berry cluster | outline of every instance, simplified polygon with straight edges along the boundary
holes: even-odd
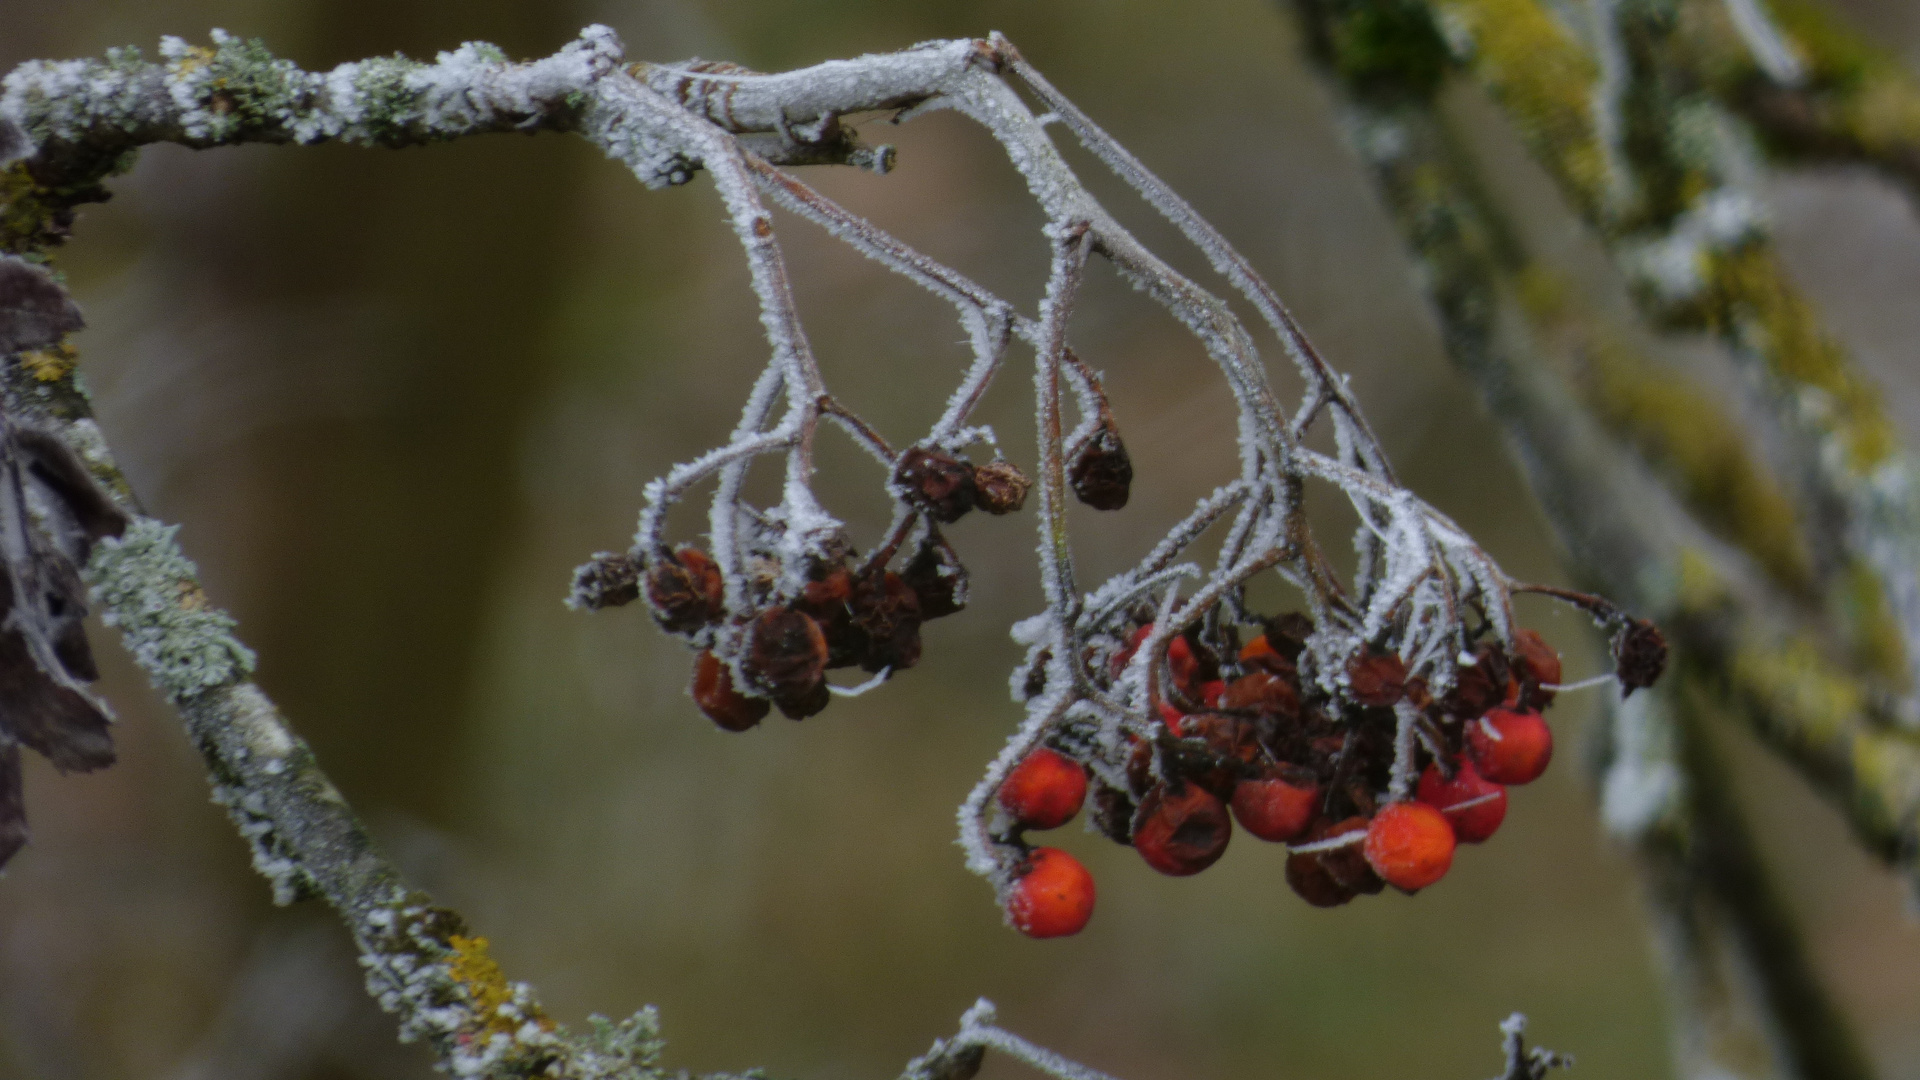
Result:
[[[1064,825],[1091,796],[1091,828],[1137,850],[1149,867],[1174,877],[1195,874],[1217,863],[1229,845],[1234,823],[1261,840],[1290,845],[1285,880],[1310,905],[1331,908],[1391,886],[1411,895],[1446,875],[1458,844],[1484,842],[1497,831],[1507,812],[1507,787],[1537,780],[1553,757],[1553,734],[1540,713],[1553,702],[1562,675],[1559,656],[1536,631],[1519,628],[1505,644],[1489,635],[1463,656],[1451,686],[1438,695],[1393,652],[1368,650],[1353,658],[1336,679],[1314,671],[1313,624],[1294,613],[1267,621],[1243,648],[1230,627],[1195,628],[1167,642],[1156,720],[1127,739],[1123,768],[1115,771],[1097,743],[1076,741],[1071,727],[1025,756],[999,786],[997,841],[1021,852],[1002,897],[1011,924],[1033,937],[1064,936],[1081,930],[1093,912],[1094,880],[1079,862],[1060,849],[1028,846],[1025,833]],[[1141,623],[1104,665],[1117,680],[1152,634],[1152,623]],[[1616,650],[1665,652],[1650,624],[1634,624],[1616,639]]]
[[[977,508],[1000,516],[1023,506],[1031,482],[1017,467],[999,458],[981,466],[941,450],[915,446],[895,458],[890,489],[903,509],[888,541],[858,562],[844,540],[801,546],[797,558],[781,523],[764,515],[742,523],[742,597],[730,603],[725,576],[713,557],[697,546],[597,556],[576,573],[572,599],[580,607],[601,608],[643,599],[659,626],[697,649],[689,691],[701,711],[724,731],[751,730],[775,708],[790,719],[804,719],[824,711],[832,696],[827,671],[854,667],[882,677],[916,666],[921,656],[921,623],[958,612],[966,606],[968,574],[939,530]]]

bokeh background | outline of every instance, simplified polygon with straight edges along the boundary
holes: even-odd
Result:
[[[1590,1080],[1668,1075],[1664,1006],[1628,863],[1600,832],[1581,758],[1582,704],[1559,707],[1560,764],[1516,797],[1505,831],[1430,892],[1313,911],[1286,891],[1280,853],[1241,834],[1219,867],[1189,880],[1160,878],[1128,851],[1070,826],[1059,841],[1090,864],[1102,890],[1094,924],[1078,938],[1035,944],[1011,932],[952,844],[954,809],[1019,715],[1006,696],[1010,621],[1038,608],[1031,516],[965,521],[953,532],[974,573],[974,607],[928,627],[926,661],[907,677],[812,720],[727,737],[700,718],[683,691],[689,656],[633,608],[585,616],[560,606],[571,568],[591,552],[625,546],[645,480],[724,436],[763,353],[740,260],[707,180],[652,194],[578,139],[495,137],[403,153],[338,147],[145,152],[111,204],[87,210],[62,262],[93,325],[79,340],[106,431],[151,510],[170,520],[261,658],[260,677],[407,873],[473,919],[513,976],[533,981],[562,1020],[660,1006],[673,1066],[809,1078],[891,1076],[984,994],[1016,1031],[1126,1078],[1478,1076],[1497,1069],[1497,1021],[1516,1008]],[[314,69],[395,50],[422,57],[473,38],[544,56],[590,20],[615,26],[635,59],[725,58],[767,70],[997,28],[1243,247],[1353,383],[1408,480],[1520,575],[1561,581],[1554,545],[1471,390],[1452,373],[1368,181],[1342,145],[1284,10],[1267,0],[885,3],[878,0],[0,0],[0,66],[227,28]],[[34,841],[0,879],[0,1077],[420,1079],[431,1066],[365,998],[345,933],[318,906],[272,907],[175,720],[109,644],[105,688],[120,710],[121,764],[98,776],[60,778],[36,758],[27,767]],[[1765,848],[1807,926],[1816,959],[1889,1078],[1920,1077],[1920,936],[1898,881],[1863,856],[1797,778],[1729,730]],[[1233,466],[1227,398],[1198,349],[1136,294],[1099,273],[1072,333],[1105,372],[1138,469],[1132,506],[1075,520],[1088,578],[1118,569]],[[1783,176],[1771,192],[1792,267],[1886,388],[1909,439],[1920,442],[1920,232],[1911,207],[1867,174]],[[942,114],[869,136],[901,147],[893,176],[817,171],[808,179],[927,250],[1030,305],[1045,270],[1039,216],[984,134]],[[925,428],[962,367],[959,333],[939,305],[796,221],[781,232],[829,381],[899,441]],[[1578,230],[1484,102],[1455,99],[1543,247],[1605,290]],[[872,464],[839,444],[825,452],[826,489],[867,537],[881,511]],[[1848,14],[1920,63],[1920,9],[1902,0],[1848,0]],[[1032,460],[1028,379],[1013,367],[986,410],[1016,460]],[[1537,610],[1576,674],[1599,669],[1597,641],[1579,624]],[[1090,166],[1084,174],[1154,246],[1177,251],[1169,232]],[[1329,491],[1319,493],[1333,547],[1347,528]]]

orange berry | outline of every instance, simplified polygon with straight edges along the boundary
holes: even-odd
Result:
[[[1445,778],[1436,765],[1429,765],[1420,778],[1416,790],[1416,799],[1441,811],[1453,829],[1457,840],[1462,843],[1480,843],[1491,837],[1503,822],[1507,810],[1508,798],[1504,787],[1480,776],[1470,761],[1462,760],[1452,779]]]
[[[1512,785],[1526,784],[1536,779],[1545,771],[1552,757],[1553,743],[1551,730],[1538,712],[1497,708],[1467,725],[1467,749],[1469,757],[1479,774],[1493,783]]]
[[[1080,763],[1044,745],[1029,753],[1009,774],[998,791],[998,800],[1007,813],[1020,825],[1034,829],[1052,829],[1065,824],[1079,811],[1087,793],[1087,777]]]
[[[1453,829],[1439,810],[1420,802],[1391,803],[1377,813],[1369,824],[1363,850],[1367,862],[1383,880],[1406,892],[1413,893],[1440,880],[1450,868],[1456,843]]]
[[[739,732],[752,728],[765,718],[770,709],[770,702],[761,698],[749,698],[739,693],[725,664],[709,651],[702,651],[696,658],[691,689],[692,696],[703,713],[724,730]]]
[[[1248,832],[1265,841],[1286,842],[1299,838],[1312,823],[1320,798],[1320,789],[1315,785],[1297,786],[1279,778],[1241,780],[1234,789],[1230,805],[1234,818]]]
[[[1077,859],[1057,848],[1043,847],[1034,850],[1023,865],[1019,876],[1006,897],[1006,913],[1012,925],[1027,936],[1040,939],[1072,935],[1084,928],[1091,916],[1095,902],[1095,888],[1092,876]]]
[[[1141,802],[1133,841],[1136,848],[1152,868],[1171,876],[1188,876],[1208,868],[1222,856],[1231,836],[1231,817],[1222,801],[1195,782],[1177,786],[1157,785]]]

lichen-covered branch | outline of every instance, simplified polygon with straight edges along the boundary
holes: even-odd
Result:
[[[1679,1021],[1676,1048],[1685,1076],[1726,1067],[1716,1032],[1731,1004],[1709,955],[1713,938],[1703,904],[1756,980],[1761,1024],[1789,1075],[1851,1078],[1869,1075],[1857,1043],[1814,975],[1790,918],[1773,891],[1698,727],[1708,706],[1739,711],[1849,813],[1857,833],[1882,856],[1911,867],[1920,822],[1920,748],[1867,698],[1868,681],[1819,653],[1804,626],[1813,620],[1794,594],[1793,562],[1778,556],[1763,575],[1691,517],[1689,505],[1724,532],[1740,533],[1722,501],[1704,498],[1691,473],[1704,467],[1745,476],[1752,491],[1765,493],[1765,472],[1726,438],[1668,472],[1677,499],[1617,445],[1544,355],[1549,343],[1574,352],[1593,349],[1598,321],[1563,296],[1550,305],[1538,302],[1539,278],[1434,106],[1435,84],[1360,78],[1338,62],[1351,11],[1335,0],[1300,3],[1310,43],[1339,86],[1341,116],[1418,261],[1451,357],[1477,383],[1570,554],[1577,576],[1654,614],[1671,633],[1682,685],[1615,704],[1602,785],[1602,816],[1616,833],[1636,843]],[[1645,359],[1615,357],[1600,404],[1657,392]],[[1656,453],[1682,434],[1659,411],[1622,427]]]

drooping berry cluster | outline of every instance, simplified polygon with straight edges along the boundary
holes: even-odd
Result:
[[[1460,663],[1450,688],[1437,695],[1391,651],[1363,651],[1334,679],[1314,670],[1313,624],[1292,613],[1257,625],[1258,634],[1242,648],[1230,627],[1196,628],[1167,642],[1156,720],[1127,738],[1123,768],[1114,771],[1097,741],[1078,742],[1071,727],[1024,758],[999,787],[997,841],[1030,853],[1017,864],[1003,898],[1013,926],[1037,938],[1074,933],[1092,916],[1093,879],[1069,854],[1052,848],[1029,849],[1025,833],[1062,826],[1091,795],[1091,828],[1134,849],[1154,869],[1174,877],[1199,873],[1222,858],[1237,823],[1257,839],[1290,845],[1284,876],[1294,891],[1314,907],[1338,906],[1391,885],[1411,895],[1446,875],[1459,845],[1485,842],[1507,814],[1508,787],[1537,780],[1551,761],[1554,737],[1541,712],[1553,703],[1562,676],[1559,656],[1537,632],[1519,628],[1505,644],[1488,635]],[[1107,659],[1106,670],[1117,679],[1153,633],[1144,622]],[[1655,629],[1634,623],[1615,648],[1664,652]]]
[[[576,573],[572,601],[585,608],[616,606],[642,598],[660,627],[697,649],[689,692],[701,711],[724,731],[749,731],[775,709],[795,721],[821,713],[832,699],[826,672],[855,667],[874,675],[889,675],[915,666],[921,657],[921,624],[963,610],[967,599],[968,574],[939,530],[977,508],[998,516],[1014,512],[1023,506],[1031,482],[1017,467],[1001,459],[977,466],[958,455],[916,445],[897,455],[889,488],[902,508],[888,541],[859,561],[841,536],[808,545],[786,544],[789,530],[772,517],[758,516],[740,523],[742,597],[730,603],[722,569],[708,552],[696,546],[597,556]]]

